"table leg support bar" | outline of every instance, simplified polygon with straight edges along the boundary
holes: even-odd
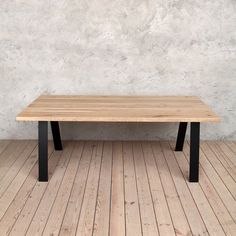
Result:
[[[199,155],[200,137],[200,123],[198,122],[193,122],[191,123],[190,138],[190,164],[189,181],[192,182],[198,182],[199,178]]]
[[[48,181],[48,122],[46,121],[39,121],[38,126],[38,161],[39,175],[38,179],[39,181],[44,182]]]

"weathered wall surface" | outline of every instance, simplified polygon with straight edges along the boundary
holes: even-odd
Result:
[[[207,103],[222,117],[222,123],[214,125],[202,125],[202,137],[206,139],[236,139],[236,0],[138,0],[134,1],[120,0],[54,0],[48,1],[28,0],[0,0],[0,138],[37,138],[36,123],[15,122],[15,115],[30,102],[44,92],[52,94],[141,95],[198,95]],[[129,124],[63,124],[63,138],[94,139],[165,139],[175,137],[177,130],[177,125]]]

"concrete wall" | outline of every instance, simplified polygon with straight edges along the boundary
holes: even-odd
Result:
[[[120,0],[49,0],[42,1],[36,0],[0,0],[0,138],[8,139],[17,138],[37,138],[36,123],[15,122],[15,117],[25,106],[43,92],[51,94],[142,95],[198,95],[215,110],[222,118],[221,124],[213,125],[203,125],[202,134],[203,139],[236,139],[236,0],[138,0],[134,1]],[[164,139],[176,137],[177,125],[125,124],[63,124],[63,138],[110,139]]]

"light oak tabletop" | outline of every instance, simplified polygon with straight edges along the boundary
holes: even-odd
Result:
[[[43,95],[39,97],[23,110],[15,119],[19,121],[70,121],[93,122],[219,122],[220,118],[211,110],[212,109],[197,97],[193,96],[89,96]]]

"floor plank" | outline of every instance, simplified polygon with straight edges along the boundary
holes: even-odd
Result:
[[[215,142],[216,144],[223,152],[233,165],[235,168],[236,166],[236,156],[234,152],[224,143],[226,142],[222,142],[219,141]]]
[[[176,162],[177,160],[178,165],[181,170],[183,175],[184,175],[186,181],[185,181],[188,187],[195,202],[203,220],[210,235],[220,235],[218,236],[225,235],[225,234],[220,223],[208,201],[208,200],[201,187],[200,184],[194,184],[189,182],[188,179],[188,169],[189,165],[186,160],[183,152],[174,152],[174,153],[176,160],[173,161]]]
[[[52,208],[56,197],[63,178],[68,164],[70,159],[73,147],[73,143],[65,143],[63,152],[61,153],[61,157],[57,166],[52,176],[47,185],[46,191],[42,197],[34,215],[33,219],[32,219],[28,228],[27,231],[26,235],[30,236],[33,235],[42,235],[44,229],[50,214]]]
[[[125,142],[123,145],[124,164],[124,168],[125,190],[124,189],[125,195],[125,214],[126,230],[126,234],[127,236],[138,235],[136,236],[142,235],[142,229],[140,213],[140,208],[139,204],[137,187],[136,180],[134,165],[133,157],[132,144],[131,142]]]
[[[8,145],[2,153],[1,152],[0,158],[1,162],[0,169],[0,180],[3,178],[11,166],[16,160],[19,156],[19,154],[23,152],[27,145],[28,141],[22,140],[20,141],[15,141],[11,144],[13,145]]]
[[[236,142],[230,141],[224,141],[224,142],[231,150],[231,152],[232,150],[235,155],[236,153]]]
[[[68,204],[59,235],[64,236],[71,235],[75,235],[76,233],[77,225],[79,218],[83,201],[84,196],[85,188],[87,184],[88,175],[90,167],[92,155],[94,147],[94,143],[92,142],[87,142],[84,144],[84,148],[81,159],[72,189],[72,191],[69,199]]]
[[[201,144],[200,155],[200,162],[203,168],[210,180],[213,185],[217,191],[222,200],[230,213],[234,220],[236,220],[236,202],[232,195],[222,180],[221,176],[218,174],[212,165],[208,158],[212,158],[212,152],[206,152],[206,146],[205,146]],[[189,151],[187,151],[186,154],[189,155]]]
[[[231,190],[230,191],[235,200],[236,198],[236,184],[234,179],[236,179],[236,175],[234,175],[234,169],[236,169],[235,167],[233,168],[223,161],[225,160],[222,153],[221,156],[218,151],[218,147],[211,143],[205,142],[201,144],[203,149],[206,154],[206,156],[213,167],[219,175],[222,180],[227,188]]]
[[[25,235],[29,225],[34,215],[42,196],[44,193],[46,189],[47,185],[47,183],[43,182],[37,182],[37,183],[34,187],[28,199],[20,213],[10,233],[10,235]],[[52,170],[54,170],[57,163],[57,161],[60,157],[60,155],[58,152],[54,152],[50,158],[49,163],[49,179],[52,175]]]
[[[32,153],[36,146],[36,142],[34,141],[30,141],[32,142],[29,142],[24,150],[19,156],[15,162],[13,164],[9,170],[2,179],[1,181],[0,190],[0,196],[2,196],[4,192],[13,180],[20,170],[22,166],[23,166],[25,162],[29,157],[31,153]]]
[[[110,210],[111,188],[111,181],[112,175],[111,177],[112,165],[112,143],[107,141],[104,145],[102,162],[101,167],[100,179],[99,182],[97,199],[96,204],[95,216],[93,230],[93,235],[109,236],[109,233]]]
[[[203,190],[209,202],[219,221],[227,235],[234,235],[236,231],[236,225],[234,221],[226,207],[224,203],[218,194],[215,188],[206,174],[206,173],[202,167],[202,165],[201,164],[200,173],[200,179],[199,184]],[[188,153],[189,155],[189,147],[188,143],[186,143],[183,151],[185,155],[184,154],[185,160],[189,162]],[[187,169],[189,168],[188,166]]]
[[[70,160],[69,162],[64,176],[59,190],[53,206],[51,210],[50,215],[47,221],[47,223],[44,230],[43,235],[58,235],[60,230],[61,224],[62,223],[65,212],[70,195],[72,187],[77,170],[83,149],[83,143],[77,143],[73,149]]]
[[[92,156],[91,164],[87,183],[84,196],[83,203],[81,210],[76,234],[77,236],[82,235],[86,236],[91,235],[92,235],[93,231],[95,212],[96,203],[97,199],[97,192],[100,176],[101,164],[103,152],[103,142],[99,142],[96,144],[94,144],[94,150]]]
[[[110,203],[111,201],[110,218],[110,229],[109,234],[115,236],[124,236],[125,234],[125,207],[124,186],[124,171],[123,152],[122,143],[120,142],[113,142],[112,151],[113,155],[112,160],[113,160],[112,165],[112,181],[111,198]]]
[[[37,182],[37,179],[38,167],[36,163],[31,170],[24,183],[21,187],[11,204],[8,208],[3,217],[0,221],[0,235],[8,235],[10,232],[15,223],[23,209],[27,201],[31,198],[31,194]],[[51,142],[49,144],[49,148],[48,152],[49,156],[49,177],[51,176],[54,170],[53,166],[57,163],[57,159],[56,159],[52,157],[51,159],[51,154],[53,151],[53,146]],[[26,225],[25,223],[26,227],[28,227],[27,223]]]
[[[158,235],[162,236],[219,235],[236,235],[236,187],[235,174],[236,143],[232,141],[213,141],[201,142],[200,157],[200,176],[199,183],[188,183],[189,167],[189,142],[185,143],[183,152],[173,152],[175,142],[152,142],[144,141],[132,142],[110,141],[64,141],[64,151],[53,151],[53,143],[49,141],[49,182],[37,182],[38,168],[38,150],[36,141],[25,140],[21,141],[10,140],[6,141],[0,141],[0,168],[2,172],[0,180],[0,235],[15,235],[19,236],[28,235],[55,235],[67,236],[71,235],[132,236]]]
[[[192,232],[189,225],[186,215],[184,211],[177,191],[172,177],[162,151],[161,148],[160,143],[156,142],[152,142],[152,147],[157,166],[164,191],[165,195],[169,208],[171,216],[173,222],[173,226],[176,233],[176,235],[192,235]]]
[[[14,179],[3,194],[2,195],[0,199],[0,219],[1,219],[12,202],[23,184],[27,177],[37,160],[37,149],[35,149],[30,155],[30,156],[25,163],[20,172],[16,175]],[[25,148],[25,143],[24,146]]]
[[[133,143],[133,153],[134,157],[135,171],[137,183],[138,194],[139,198],[140,210],[141,220],[143,232],[143,235],[159,235],[159,231],[158,230],[156,216],[154,210],[153,204],[153,200],[151,195],[146,170],[143,157],[142,147],[140,142],[137,142]]]
[[[144,142],[142,146],[144,157],[146,168],[150,185],[150,188],[152,196],[155,213],[159,230],[160,236],[170,235],[175,235],[175,233],[167,202],[165,196],[163,188],[161,181],[155,161],[151,145],[149,142]]]
[[[227,178],[229,174],[233,180],[236,181],[236,169],[234,165],[232,163],[228,158],[227,156],[223,151],[217,144],[217,143],[210,141],[212,142],[203,142],[202,145],[205,146],[207,145],[210,149],[212,153],[211,155],[215,156],[215,158],[212,158],[216,162],[222,162],[216,166],[222,169],[225,169],[224,171],[225,173],[223,175],[223,179],[224,179],[226,175],[226,179]],[[227,173],[225,172],[225,170],[226,170],[229,172]],[[210,157],[209,161],[211,161],[211,159]],[[209,156],[208,154],[207,157]],[[236,154],[235,157],[236,159]],[[218,169],[217,171],[219,171]]]
[[[191,228],[194,235],[209,235],[206,226],[203,221],[199,211],[193,198],[192,197],[191,193],[188,188],[184,178],[175,160],[174,155],[167,142],[161,142],[161,147],[162,149],[169,168],[178,193],[180,199],[184,210],[189,222]]]
[[[10,140],[0,140],[0,154],[4,151],[11,142],[14,142]]]

